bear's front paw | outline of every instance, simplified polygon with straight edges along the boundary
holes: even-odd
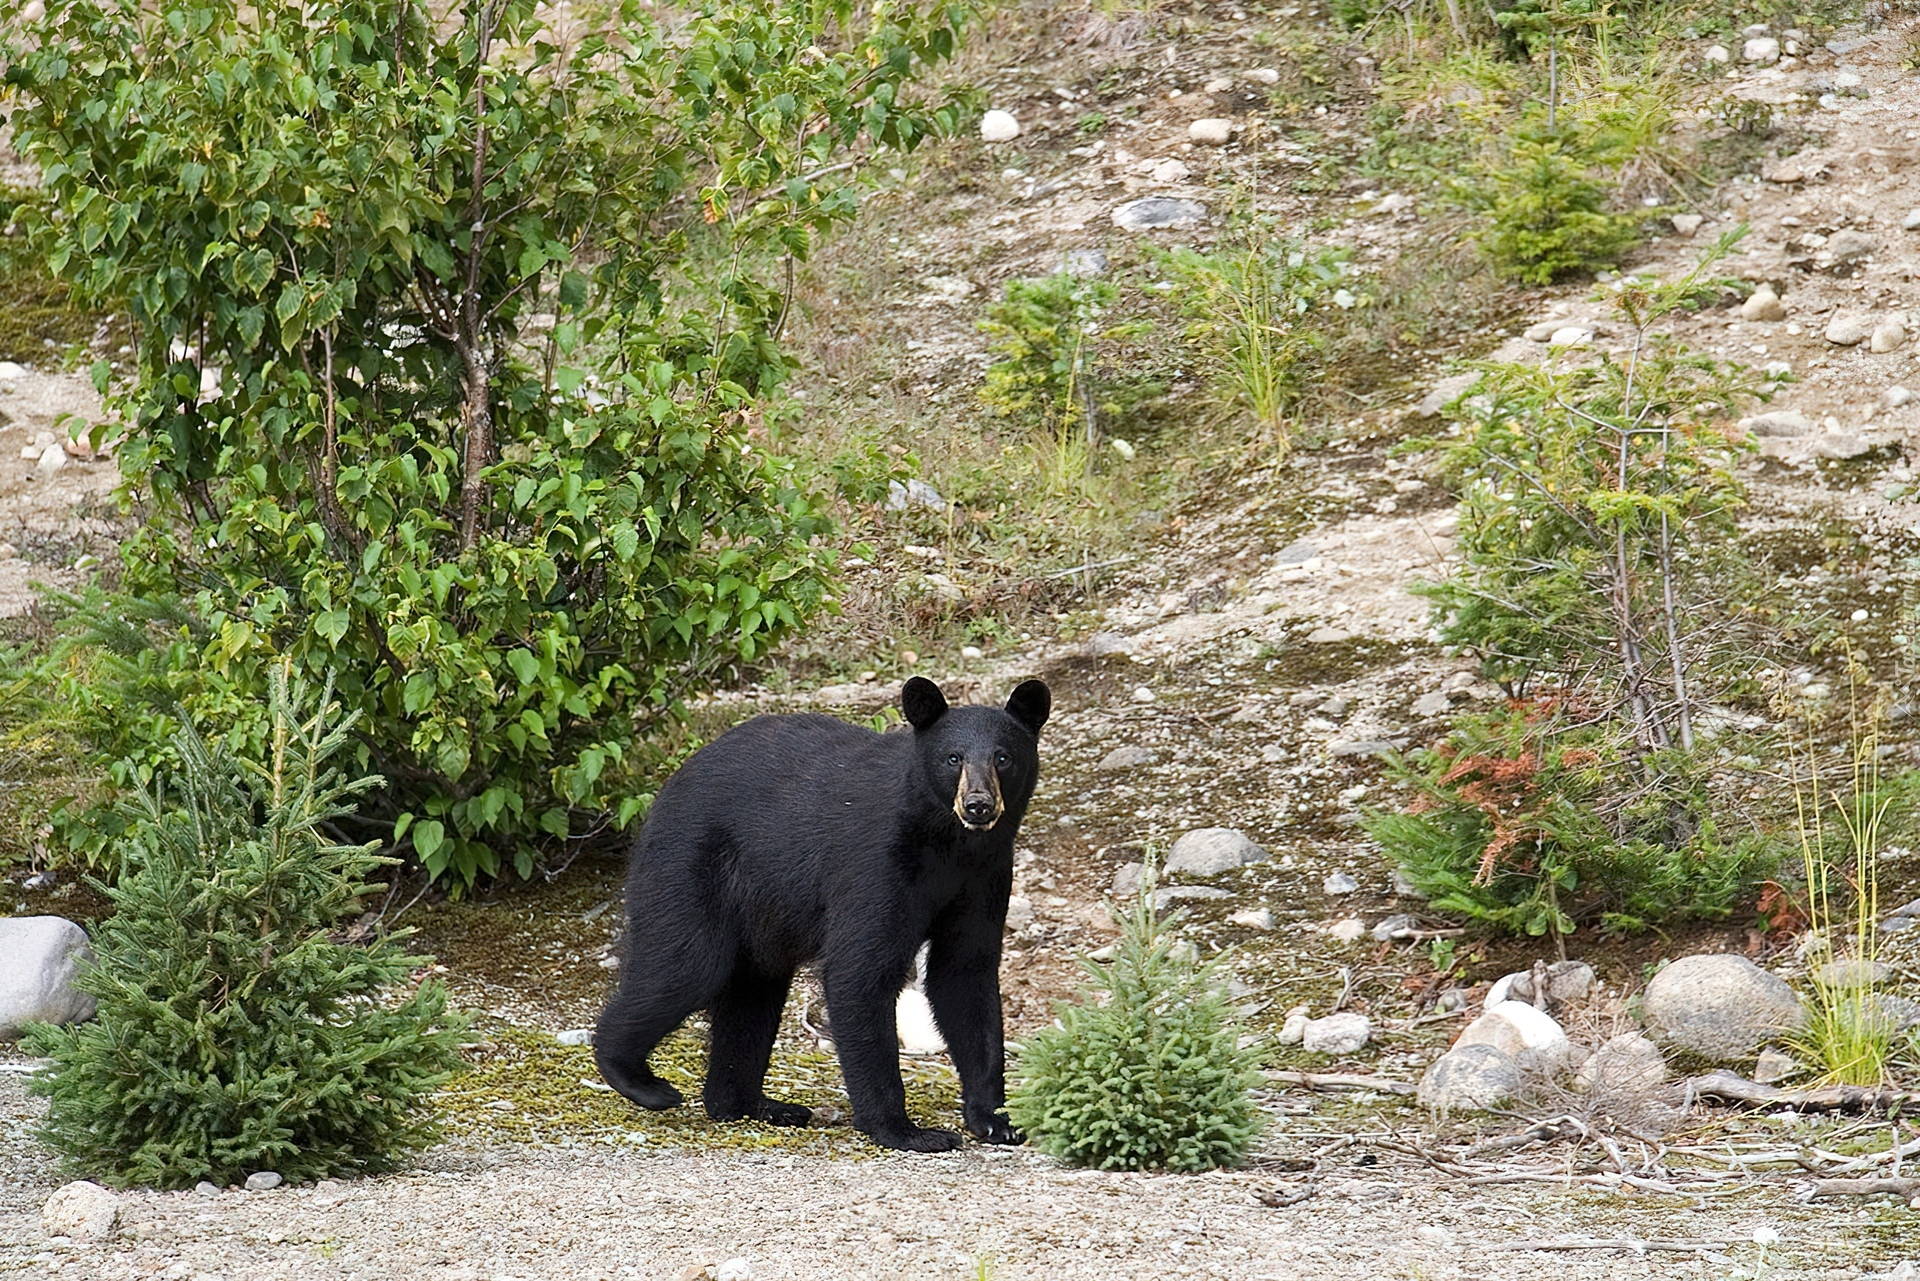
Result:
[[[909,1124],[867,1131],[871,1138],[882,1146],[903,1151],[931,1153],[951,1151],[961,1147],[964,1141],[959,1134],[943,1129],[919,1127]]]
[[[1013,1127],[1004,1113],[996,1112],[980,1118],[968,1118],[968,1130],[982,1142],[1003,1145],[1019,1145],[1025,1142],[1025,1135]]]

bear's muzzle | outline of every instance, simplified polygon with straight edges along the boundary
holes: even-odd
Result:
[[[1001,793],[997,771],[990,768],[979,770],[970,763],[962,767],[952,809],[964,827],[976,831],[984,831],[992,828],[1004,812],[1004,803]]]

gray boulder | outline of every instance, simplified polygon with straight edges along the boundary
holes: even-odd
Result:
[[[1490,1109],[1514,1098],[1521,1089],[1520,1073],[1512,1059],[1496,1047],[1484,1044],[1468,1044],[1451,1049],[1428,1067],[1417,1087],[1416,1100],[1421,1106],[1438,1113]]]
[[[1666,1084],[1669,1075],[1666,1063],[1657,1046],[1645,1036],[1638,1033],[1622,1033],[1602,1043],[1575,1073],[1573,1084],[1576,1091],[1612,1095],[1646,1095]]]
[[[1267,858],[1268,853],[1235,828],[1206,828],[1186,833],[1177,840],[1166,861],[1165,870],[1169,875],[1212,876]]]
[[[1110,888],[1112,896],[1117,900],[1130,900],[1138,895],[1144,868],[1142,862],[1134,861],[1122,865],[1115,869]]]
[[[85,932],[79,925],[58,916],[0,918],[0,1040],[19,1037],[23,1024],[30,1022],[65,1024],[92,1018],[96,999],[73,985],[82,964],[92,959]]]
[[[1657,1040],[1716,1062],[1750,1061],[1762,1044],[1803,1027],[1806,1015],[1790,985],[1743,957],[1729,954],[1703,954],[1680,958],[1652,977],[1642,998],[1643,1019],[1649,1033]]]
[[[1208,214],[1205,206],[1195,201],[1156,196],[1126,202],[1113,210],[1112,219],[1115,225],[1124,230],[1139,232],[1161,229],[1187,229],[1204,222]]]

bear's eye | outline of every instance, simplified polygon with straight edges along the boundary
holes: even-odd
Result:
[[[962,755],[957,753],[950,753],[947,759],[947,765],[956,767],[962,764]]]
[[[995,761],[996,766],[1002,768],[1006,767],[1010,762],[1010,758],[1007,752],[1001,750],[996,752]]]

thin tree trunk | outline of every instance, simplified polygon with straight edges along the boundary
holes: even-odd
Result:
[[[467,224],[472,240],[467,253],[465,287],[459,304],[457,349],[464,366],[463,422],[466,446],[463,453],[460,534],[463,553],[477,545],[485,496],[482,474],[493,454],[493,423],[490,404],[491,362],[480,310],[479,289],[484,251],[484,198],[485,164],[488,141],[484,82],[491,38],[500,13],[497,4],[482,13],[477,34],[479,45],[474,95],[475,133]]]
[[[1663,513],[1660,564],[1663,583],[1663,611],[1673,677],[1674,694],[1677,707],[1677,724],[1680,746],[1690,752],[1694,746],[1684,660],[1677,620],[1677,609],[1673,585],[1672,533],[1668,517]]]

